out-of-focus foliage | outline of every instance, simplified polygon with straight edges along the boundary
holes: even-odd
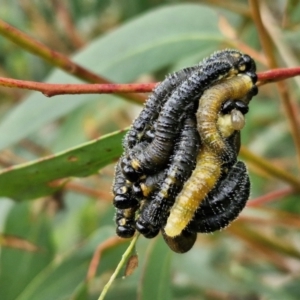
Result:
[[[110,187],[113,179],[113,163],[120,154],[122,133],[106,135],[128,127],[141,108],[117,96],[105,95],[60,96],[49,99],[40,94],[0,88],[0,164],[3,170],[0,174],[0,254],[0,300],[96,299],[118,263],[128,243],[115,237]],[[22,1],[1,0],[0,18],[20,29],[52,48],[65,54],[78,63],[96,73],[116,82],[130,82],[148,80],[159,81],[169,72],[194,64],[213,51],[227,47],[239,47],[245,52],[245,45],[254,52],[261,53],[261,46],[247,1],[228,1],[227,9],[222,6],[223,1],[160,1],[156,0]],[[105,299],[212,299],[300,299],[299,195],[295,194],[256,208],[246,208],[239,219],[225,231],[211,235],[199,235],[195,247],[185,255],[172,254],[160,237],[153,240],[139,239],[136,248],[140,264],[134,274],[124,279],[118,278]],[[259,94],[251,103],[246,126],[242,133],[244,145],[276,166],[294,174],[299,174],[294,145],[275,85],[261,87]],[[29,53],[0,36],[0,76],[29,80],[76,84],[78,80]],[[290,54],[300,66],[299,21],[300,2],[296,1],[258,1],[266,3],[263,13],[274,15],[282,34],[278,39],[288,52],[278,51],[274,46],[274,52],[284,67],[289,62]],[[276,179],[249,163],[252,186],[252,199],[288,186]],[[86,278],[93,255],[99,245],[102,251],[95,277],[87,282]],[[299,87],[290,79],[289,92],[293,99],[299,98]],[[257,60],[259,71],[267,67]]]

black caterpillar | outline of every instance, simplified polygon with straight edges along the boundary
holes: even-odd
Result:
[[[127,238],[132,236],[137,228],[145,237],[152,238],[161,230],[167,244],[175,252],[184,253],[193,246],[198,232],[211,232],[225,227],[237,217],[249,197],[250,182],[244,164],[236,161],[240,143],[239,131],[243,126],[243,116],[248,110],[248,103],[257,92],[255,68],[255,63],[250,57],[235,50],[226,50],[215,53],[198,65],[175,73],[169,76],[157,87],[149,98],[143,110],[124,139],[124,153],[116,167],[116,174],[113,189],[116,211],[117,235]],[[213,177],[212,183],[196,203],[190,214],[185,217],[185,204],[181,213],[175,217],[169,214],[176,206],[175,201],[181,193],[196,164],[205,165],[205,160],[211,165],[216,162],[216,173]],[[214,117],[208,117],[211,126],[210,130],[198,117],[195,125],[195,115],[197,111],[199,98],[204,99],[198,114],[209,112]],[[232,81],[236,82],[233,86],[234,90],[241,90],[238,94],[231,94],[221,89],[215,94],[216,87]],[[214,107],[209,99],[201,96],[205,93],[218,100],[218,106]],[[179,230],[175,234],[169,231],[179,226]],[[214,138],[210,138],[210,132],[214,132]],[[213,146],[216,140],[219,147]],[[184,146],[188,141],[188,147]]]

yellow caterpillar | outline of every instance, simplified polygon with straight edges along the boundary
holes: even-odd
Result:
[[[229,99],[244,99],[250,93],[254,85],[250,77],[246,75],[242,75],[231,78],[208,89],[199,100],[199,107],[196,115],[198,122],[197,128],[201,138],[203,145],[197,157],[197,164],[192,174],[184,185],[182,190],[177,196],[174,204],[171,210],[164,230],[167,236],[172,237],[179,236],[193,218],[195,212],[205,197],[212,189],[215,185],[220,177],[224,161],[224,157],[228,156],[228,152],[232,152],[233,159],[236,159],[236,155],[226,144],[224,138],[231,135],[237,128],[240,130],[244,123],[242,118],[233,111],[230,117],[219,115],[222,104]]]

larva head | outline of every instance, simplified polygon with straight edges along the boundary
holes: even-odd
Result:
[[[257,82],[257,76],[255,72],[256,72],[256,65],[254,61],[249,55],[245,54],[244,54],[239,58],[238,65],[238,69],[240,73],[246,73],[251,79],[254,84]]]
[[[231,76],[232,76],[243,73],[243,74],[247,74],[251,79],[253,83],[256,83],[257,79],[256,70],[256,65],[254,61],[249,55],[241,53],[240,51],[233,49],[227,49],[222,51],[216,52],[213,56],[220,60],[224,59],[230,62],[233,66],[231,70],[230,69]]]
[[[159,233],[159,229],[154,228],[149,224],[140,219],[138,219],[135,224],[136,228],[144,237],[149,238],[154,238]]]
[[[136,182],[141,176],[142,175],[140,171],[139,173],[138,166],[138,162],[136,159],[130,160],[127,157],[123,157],[121,161],[121,165],[122,171],[127,180],[128,180],[131,182]]]
[[[135,228],[130,225],[124,224],[126,225],[118,225],[116,231],[116,232],[119,237],[126,238],[130,238],[134,235],[135,231]]]
[[[115,207],[121,209],[125,209],[136,206],[138,203],[136,199],[132,197],[130,193],[118,193],[120,194],[116,194],[113,200],[113,203]]]
[[[240,111],[243,115],[247,114],[249,110],[249,106],[245,103],[242,101],[239,100],[235,101],[235,108]]]
[[[243,101],[239,100],[232,100],[230,99],[226,101],[222,104],[221,111],[221,113],[225,115],[226,114],[230,114],[233,109],[237,109],[238,110],[244,115],[248,113],[249,109],[248,104]]]

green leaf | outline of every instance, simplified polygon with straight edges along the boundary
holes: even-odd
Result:
[[[77,248],[76,251],[72,252],[65,256],[61,257],[59,261],[53,260],[50,265],[42,270],[39,275],[32,281],[26,287],[16,300],[35,300],[70,299],[70,297],[75,295],[79,292],[78,298],[80,296],[80,292],[84,292],[84,283],[92,256],[98,244],[102,243],[107,239],[114,235],[114,231],[112,227],[107,227],[97,231],[86,241],[85,245]],[[108,272],[112,272],[126,246],[123,244],[110,249],[110,250],[103,253],[100,264],[98,269],[99,273]]]
[[[84,300],[88,299],[88,287],[87,282],[82,282],[77,288],[70,299],[73,300]]]
[[[119,131],[114,133],[106,135],[101,138],[63,152],[35,161],[17,166],[12,168],[6,169],[0,173],[0,196],[10,197],[17,200],[23,200],[35,198],[52,193],[60,187],[57,186],[51,186],[51,182],[55,180],[72,176],[79,176],[77,177],[87,176],[96,173],[99,169],[112,162],[118,159],[122,151],[121,142],[126,131]]]
[[[54,247],[52,239],[51,240],[49,221],[48,217],[43,213],[36,214],[30,208],[28,204],[24,203],[13,207],[8,216],[4,232],[11,235],[22,237],[38,247],[38,251],[30,252],[18,249],[8,248],[3,247],[1,250],[0,271],[0,280],[1,300],[15,300],[17,296],[29,283],[32,280],[52,261],[54,253]]]
[[[170,271],[172,252],[168,249],[166,249],[166,246],[161,236],[159,238],[151,241],[151,246],[148,248],[145,259],[145,264],[143,267],[143,273],[141,277],[140,286],[140,300],[150,300],[154,299],[159,300],[166,300],[171,299],[171,271]]]
[[[130,82],[143,73],[157,70],[180,59],[195,53],[205,52],[209,48],[216,49],[225,39],[218,30],[218,14],[209,8],[199,5],[188,4],[184,5],[168,6],[155,10],[128,23],[111,33],[97,39],[82,51],[73,57],[74,61],[97,73],[117,82]],[[32,93],[29,97],[7,115],[0,124],[0,150],[19,141],[39,129],[44,125],[66,114],[91,100],[98,99],[103,102],[107,97],[103,95],[75,95],[59,96],[47,100],[41,93]],[[57,70],[46,80],[47,82],[66,83],[78,83],[79,81],[68,74]]]

